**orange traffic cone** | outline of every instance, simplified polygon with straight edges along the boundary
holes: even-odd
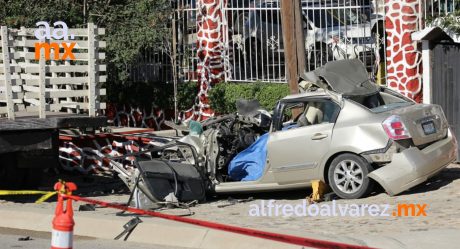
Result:
[[[59,192],[58,201],[55,212],[55,216],[52,222],[53,226],[52,232],[51,249],[71,249],[73,244],[73,228],[75,223],[73,218],[72,199],[66,199],[67,204],[65,210],[63,210],[64,202],[64,198],[63,194],[67,194],[70,195],[72,191],[76,190],[76,185],[73,183],[69,183],[59,182],[55,184],[54,189]]]

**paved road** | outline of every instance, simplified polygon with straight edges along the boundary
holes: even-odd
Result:
[[[4,228],[0,227],[0,239],[1,243],[0,248],[5,249],[16,248],[25,249],[41,249],[50,248],[50,233],[16,229]],[[109,249],[122,249],[126,248],[147,249],[184,249],[179,247],[170,247],[162,245],[146,244],[122,241],[108,240],[92,238],[93,237],[74,236],[74,248]],[[22,241],[18,240],[21,238],[25,238],[30,236],[30,240]]]

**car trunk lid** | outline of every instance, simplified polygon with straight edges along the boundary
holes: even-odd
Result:
[[[400,116],[409,132],[412,138],[413,144],[416,146],[426,145],[430,143],[446,137],[448,130],[448,123],[444,114],[440,106],[438,105],[418,104],[420,105],[412,105],[395,109],[391,111],[392,114]]]
[[[323,66],[312,71],[302,74],[302,79],[312,82],[322,88],[329,89],[344,96],[367,96],[379,92],[380,87],[371,81],[365,67],[361,61],[357,59],[353,59],[349,60],[330,61]]]

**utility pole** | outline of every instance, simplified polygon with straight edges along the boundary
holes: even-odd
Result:
[[[303,27],[303,18],[300,0],[281,0],[281,19],[283,38],[284,50],[285,64],[287,68],[287,78],[291,94],[295,94],[299,92],[298,82],[299,84],[299,75],[305,71],[305,39]]]
[[[87,20],[87,0],[84,0],[83,3],[83,23],[86,24]]]
[[[178,87],[177,63],[177,36],[176,17],[177,13],[176,9],[174,9],[172,21],[172,44],[171,59],[173,79],[173,88],[174,94],[173,92],[174,104],[174,122],[176,123],[178,119],[178,105],[177,101]]]

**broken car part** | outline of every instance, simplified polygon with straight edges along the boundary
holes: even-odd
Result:
[[[119,239],[123,236],[125,236],[124,239],[124,241],[126,241],[137,226],[138,224],[142,223],[142,220],[138,217],[132,218],[129,222],[124,225],[123,224],[124,231],[123,231],[118,235],[114,238],[114,240],[118,240]]]

